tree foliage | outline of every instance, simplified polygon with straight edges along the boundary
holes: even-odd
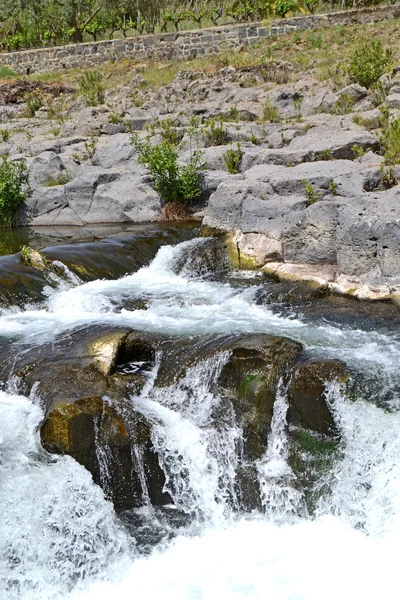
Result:
[[[313,13],[320,4],[315,0],[0,0],[0,45],[3,50],[15,50],[28,47],[39,47],[67,43],[112,38],[116,35],[123,36],[137,34],[170,31],[187,28],[217,25],[227,20],[239,22],[263,20],[272,17],[307,11]],[[330,0],[328,9],[337,8],[354,8],[354,0]],[[357,6],[364,6],[377,3],[381,0],[356,0]]]

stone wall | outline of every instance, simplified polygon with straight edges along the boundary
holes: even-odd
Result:
[[[365,24],[400,18],[400,6],[385,6],[323,14],[280,19],[265,23],[260,22],[228,25],[218,27],[171,33],[138,36],[130,38],[64,46],[7,53],[0,53],[0,66],[10,66],[16,73],[25,74],[42,73],[74,68],[96,66],[108,61],[126,58],[149,59],[187,58],[220,52],[225,49],[235,49],[253,44],[261,39],[293,31],[353,24]]]

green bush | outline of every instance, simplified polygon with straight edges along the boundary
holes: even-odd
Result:
[[[383,150],[385,164],[392,165],[400,164],[400,121],[397,117],[388,122],[387,126],[383,129],[379,140],[382,152]]]
[[[240,143],[237,143],[236,149],[232,148],[228,149],[224,156],[224,160],[228,170],[232,174],[236,174],[240,172],[240,167],[242,159],[243,153],[241,149]]]
[[[285,17],[288,12],[293,11],[296,7],[294,0],[276,0],[275,5],[275,13],[282,18]]]
[[[205,122],[206,127],[202,130],[202,136],[206,147],[223,145],[227,144],[230,140],[228,133],[225,128],[222,119],[218,118],[210,118]]]
[[[26,116],[30,117],[34,117],[37,110],[39,110],[43,105],[43,96],[39,90],[34,90],[33,92],[24,94],[24,98],[26,103]]]
[[[353,48],[347,66],[347,71],[352,81],[356,82],[365,87],[369,88],[377,82],[380,77],[391,69],[393,62],[393,55],[391,49],[384,49],[380,40],[361,40]]]
[[[268,100],[264,103],[262,120],[265,121],[263,122],[268,121],[272,123],[276,123],[280,121],[279,111],[277,107],[273,104],[272,103],[270,99],[266,99]]]
[[[151,144],[150,137],[142,139],[136,135],[132,135],[132,142],[138,155],[138,162],[148,168],[154,180],[154,186],[156,190],[163,198],[167,202],[177,202],[185,203],[195,199],[200,195],[200,183],[199,170],[201,166],[202,152],[198,150],[192,151],[189,164],[181,166],[178,162],[178,157],[179,145],[174,144],[165,138],[158,144],[154,146]]]
[[[12,161],[6,156],[2,156],[0,164],[0,228],[5,228],[12,227],[15,223],[16,212],[20,204],[27,199],[29,192],[29,173],[25,161],[17,162]]]
[[[101,73],[94,71],[85,71],[79,81],[79,90],[84,99],[87,106],[95,106],[104,103],[104,97],[105,90]]]

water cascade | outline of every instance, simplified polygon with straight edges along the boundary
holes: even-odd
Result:
[[[60,261],[41,301],[0,308],[0,350],[3,361],[3,385],[0,397],[0,600],[101,600],[113,595],[125,599],[203,600],[296,600],[398,598],[395,563],[400,536],[400,335],[389,319],[350,315],[323,304],[318,308],[283,301],[259,302],[260,292],[275,286],[258,274],[232,273],[224,265],[220,271],[206,261],[211,240],[195,239],[161,247],[151,263],[117,279],[98,279],[85,282]],[[72,352],[76,336],[94,335],[98,328],[119,332],[125,345],[105,375],[111,383],[104,394],[94,393],[101,416],[90,416],[98,485],[78,460],[42,448],[39,431],[54,406],[46,398],[44,381],[29,381],[28,358],[53,361],[59,343]],[[294,415],[292,385],[296,365],[336,359],[345,362],[346,377],[323,382],[323,398],[336,427],[327,433],[300,426]],[[124,445],[132,431],[137,436],[124,455],[140,490],[133,509],[116,511],[111,503],[115,449],[103,436],[104,419],[113,417],[119,424],[109,437]],[[261,336],[283,336],[294,341],[272,342],[268,352],[276,352],[281,362],[257,380],[257,372],[241,374],[245,364],[264,364],[267,350],[260,348]],[[162,490],[155,490],[148,464],[155,460],[162,476]],[[273,403],[260,414],[247,403],[259,401],[261,392]],[[270,424],[262,449],[248,437],[263,430],[265,421]],[[284,343],[294,356],[282,359]],[[245,496],[257,498],[249,508]],[[236,392],[231,382],[241,376]],[[149,347],[145,358],[136,355]]]

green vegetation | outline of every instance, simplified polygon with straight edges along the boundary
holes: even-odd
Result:
[[[353,145],[351,148],[356,158],[361,158],[365,153],[365,149],[361,146],[357,145]]]
[[[350,95],[345,93],[340,95],[340,96],[333,107],[331,112],[336,115],[344,115],[350,113],[353,107],[354,103],[354,98]]]
[[[243,154],[240,143],[237,143],[236,149],[232,148],[228,149],[224,156],[224,160],[228,170],[232,174],[236,174],[240,172],[241,161]]]
[[[71,177],[68,173],[64,173],[66,174],[62,174],[57,177],[49,176],[45,184],[46,187],[53,187],[61,185],[64,185],[70,182],[72,178]]]
[[[334,178],[330,178],[328,186],[328,189],[333,196],[336,196],[337,194],[337,185],[333,179]]]
[[[327,148],[318,152],[316,158],[318,160],[325,161],[329,161],[334,159],[334,157],[331,149]]]
[[[95,41],[103,39],[124,38],[134,35],[182,30],[220,25],[229,22],[248,22],[299,14],[306,12],[314,14],[317,9],[323,12],[354,7],[351,0],[332,0],[328,1],[310,0],[61,0],[0,0],[0,49],[10,51],[33,47],[43,47],[74,42]],[[320,35],[310,34],[308,43],[312,49],[321,49],[326,39]],[[380,0],[359,0],[357,7],[378,4]]]
[[[313,204],[319,200],[321,196],[321,192],[317,193],[311,183],[307,182],[306,180],[302,180],[302,184],[307,198],[307,206],[309,206]]]
[[[276,123],[280,121],[280,118],[278,109],[269,99],[264,103],[263,112],[263,121],[268,121],[272,123]]]
[[[7,228],[12,227],[15,223],[16,212],[20,204],[27,199],[29,192],[29,174],[25,161],[14,162],[6,156],[2,156],[0,164],[0,228]]]
[[[17,76],[17,75],[11,68],[4,66],[0,66],[0,79],[7,79],[12,78]]]
[[[25,113],[27,117],[34,117],[37,110],[39,110],[43,105],[43,96],[39,90],[35,90],[30,93],[26,93],[24,97],[26,104],[26,108]]]
[[[151,137],[141,138],[136,134],[132,136],[131,140],[138,155],[138,162],[148,168],[154,180],[154,186],[166,202],[177,202],[186,203],[197,198],[200,194],[200,179],[199,172],[202,162],[202,152],[197,149],[190,152],[190,159],[188,164],[181,166],[178,161],[179,144],[175,144],[164,138],[159,144],[153,146],[151,142]]]
[[[205,121],[205,127],[202,131],[202,136],[206,147],[224,145],[228,143],[230,139],[222,120],[219,118],[211,118]]]
[[[347,65],[347,70],[351,80],[367,88],[369,88],[376,83],[381,76],[390,70],[393,65],[393,54],[391,50],[383,47],[381,40],[377,40],[365,39],[360,41],[355,44],[351,52]]]
[[[158,119],[153,123],[146,126],[146,130],[148,131],[150,135],[160,135],[164,139],[174,145],[178,144],[182,141],[184,134],[184,130],[177,127],[175,124],[174,120],[170,118],[167,118],[162,120]]]
[[[387,123],[386,127],[382,129],[382,132],[379,140],[382,152],[383,152],[385,164],[393,165],[400,164],[400,121],[398,117],[395,117]]]
[[[11,136],[11,132],[9,130],[5,129],[0,131],[0,135],[1,139],[4,143],[6,143],[10,140]]]
[[[79,90],[84,99],[87,106],[95,106],[104,103],[104,92],[105,92],[102,75],[97,71],[85,71],[80,78],[79,83]]]

